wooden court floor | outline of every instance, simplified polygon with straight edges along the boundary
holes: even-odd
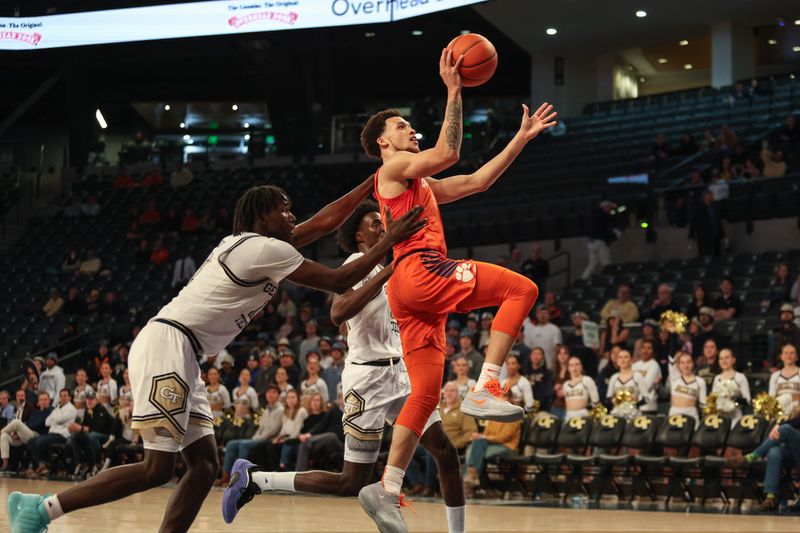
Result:
[[[800,530],[800,516],[768,516],[548,508],[511,505],[489,505],[482,503],[468,506],[468,532],[556,532],[560,533],[651,532],[709,533],[718,532],[795,532]],[[222,489],[214,489],[206,501],[191,531],[202,532],[320,533],[333,532],[364,533],[377,531],[374,525],[365,515],[354,498],[342,499],[338,498],[275,494],[259,496],[244,509],[233,525],[224,524],[220,512]],[[51,524],[49,533],[123,532],[132,533],[157,531],[171,488],[159,488],[115,503],[70,514]],[[443,506],[438,503],[415,502],[414,509],[418,513],[404,512],[412,533],[447,532]],[[8,493],[14,490],[26,492],[58,492],[71,484],[64,482],[36,481],[0,478],[0,496],[4,505],[0,517],[0,532],[10,531],[5,503]]]

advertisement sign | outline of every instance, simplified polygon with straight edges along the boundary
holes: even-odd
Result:
[[[26,50],[202,36],[367,24],[385,23],[481,2],[486,0],[320,0],[220,1],[213,1],[32,17],[0,18],[0,50]]]

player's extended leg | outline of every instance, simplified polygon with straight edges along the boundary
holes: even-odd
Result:
[[[458,451],[444,432],[441,421],[429,426],[419,441],[434,458],[438,469],[442,493],[445,503],[449,529],[449,533],[463,533],[465,529],[465,502],[464,489],[459,460]]]
[[[188,531],[202,505],[216,478],[219,467],[217,455],[216,441],[214,435],[207,435],[192,443],[181,451],[187,466],[187,471],[170,497],[160,531],[162,533],[183,532]]]
[[[9,517],[13,531],[21,533],[39,533],[53,520],[69,512],[110,502],[163,485],[171,479],[175,467],[176,453],[147,449],[143,462],[109,469],[55,496],[24,495],[16,491],[9,496]]]
[[[489,343],[480,376],[473,390],[469,392],[462,405],[462,412],[475,417],[507,422],[521,419],[525,412],[520,408],[500,399],[499,388],[499,379],[502,366],[522,326],[538,296],[538,288],[535,283],[525,277],[510,270],[488,263],[476,262],[476,282],[473,292],[458,304],[459,310],[467,311],[487,307],[500,306],[492,323]]]

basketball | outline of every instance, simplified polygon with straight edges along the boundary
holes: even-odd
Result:
[[[481,35],[473,33],[460,35],[452,40],[447,47],[452,50],[452,60],[454,65],[460,56],[464,54],[464,59],[459,69],[464,87],[475,87],[483,84],[493,77],[498,64],[498,59],[496,49],[490,41]]]

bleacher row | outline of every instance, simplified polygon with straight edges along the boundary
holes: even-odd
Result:
[[[629,421],[612,415],[605,415],[599,418],[581,417],[562,422],[559,418],[544,413],[526,424],[518,453],[490,459],[482,481],[505,494],[512,490],[519,490],[525,497],[537,497],[547,492],[564,502],[573,493],[579,492],[599,502],[603,496],[614,494],[622,501],[632,501],[638,496],[646,495],[655,502],[660,494],[668,505],[672,498],[679,495],[690,501],[699,496],[703,505],[707,499],[720,497],[726,505],[733,499],[739,507],[745,498],[762,498],[759,484],[762,479],[765,461],[760,460],[736,470],[726,464],[729,457],[749,453],[761,444],[772,424],[765,419],[755,415],[746,415],[732,428],[730,420],[711,413],[695,426],[695,419],[683,415],[663,416],[639,416]],[[787,477],[783,489],[794,497],[794,490]]]

